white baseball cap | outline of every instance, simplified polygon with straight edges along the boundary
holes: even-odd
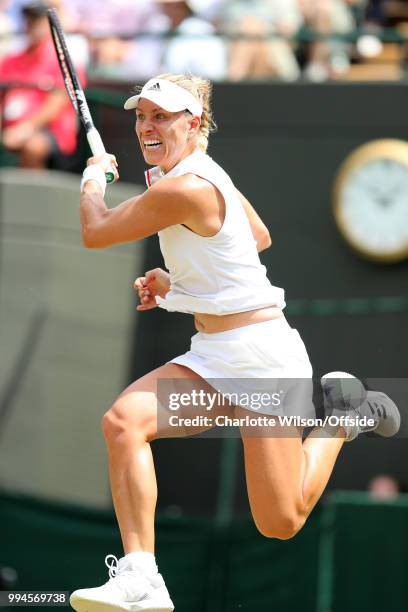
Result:
[[[157,79],[153,78],[146,83],[139,94],[132,96],[125,101],[124,108],[126,110],[136,109],[139,102],[140,98],[145,98],[153,102],[168,112],[177,112],[183,110],[187,110],[195,116],[201,117],[203,110],[202,106],[198,100],[188,91],[182,87],[166,79]]]

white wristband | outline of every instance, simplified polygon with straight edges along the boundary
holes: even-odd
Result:
[[[82,193],[84,186],[87,181],[92,180],[96,181],[101,188],[103,196],[105,195],[106,186],[107,182],[106,180],[105,173],[99,164],[91,164],[85,168],[81,182],[80,189]]]

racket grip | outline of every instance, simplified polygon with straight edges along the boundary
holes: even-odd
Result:
[[[93,127],[86,134],[89,146],[94,156],[99,156],[105,154],[106,150],[103,143],[100,135],[97,129]],[[114,180],[114,172],[108,171],[105,175],[107,183],[112,183]]]

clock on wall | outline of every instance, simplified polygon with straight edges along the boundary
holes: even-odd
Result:
[[[336,223],[341,234],[350,246],[364,257],[379,262],[390,263],[400,261],[408,257],[408,142],[390,139],[373,141],[359,147],[348,156],[338,171],[334,186],[333,210]]]

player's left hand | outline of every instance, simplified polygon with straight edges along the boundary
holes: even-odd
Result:
[[[137,311],[145,311],[157,307],[157,303],[155,299],[157,295],[164,298],[170,289],[170,278],[169,273],[159,268],[155,268],[155,269],[147,271],[144,276],[137,278],[134,283],[134,289],[138,292],[141,303],[137,307]]]

